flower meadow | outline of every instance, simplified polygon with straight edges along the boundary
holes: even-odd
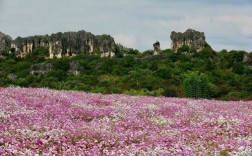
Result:
[[[54,156],[98,156],[102,155],[107,156],[133,155],[144,156],[171,156],[175,155],[182,156],[235,155],[245,156],[252,155],[252,101],[242,102],[226,102],[211,100],[200,100],[157,97],[118,95],[112,95],[92,94],[83,92],[67,91],[59,91],[47,89],[21,88],[8,87],[10,88],[0,88],[0,155],[9,156],[9,155],[32,156],[37,155]]]

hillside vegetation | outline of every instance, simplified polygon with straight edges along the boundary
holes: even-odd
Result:
[[[29,53],[24,58],[16,57],[14,53],[1,52],[0,63],[0,86],[10,86],[15,85],[25,87],[46,87],[54,89],[75,90],[80,90],[88,92],[109,94],[114,93],[123,93],[131,95],[149,95],[156,96],[179,97],[212,98],[226,100],[252,100],[252,73],[251,64],[252,66],[251,54],[243,51],[229,51],[223,50],[219,52],[215,52],[209,47],[204,48],[201,52],[197,52],[183,45],[176,53],[169,49],[161,51],[159,55],[153,55],[153,51],[140,52],[136,50],[128,50],[122,49],[116,51],[116,56],[112,58],[102,58],[97,55],[90,55],[83,53],[73,57],[65,57],[57,59],[46,59],[45,56],[48,55],[48,49],[41,48]],[[204,92],[201,95],[200,91]]]

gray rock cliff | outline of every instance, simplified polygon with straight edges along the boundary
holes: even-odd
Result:
[[[153,46],[154,51],[154,55],[156,55],[160,54],[161,49],[160,46],[160,42],[158,41],[154,43]]]
[[[40,63],[38,64],[33,64],[30,68],[30,73],[32,74],[36,74],[34,75],[39,74],[44,74],[48,72],[53,69],[53,65],[49,63]]]
[[[55,57],[60,58],[64,56],[73,56],[80,53],[99,54],[103,57],[114,57],[116,49],[116,45],[114,39],[109,35],[93,35],[92,33],[88,32],[82,30],[77,32],[69,32],[61,33],[61,32],[49,35],[39,35],[27,37],[17,37],[14,41],[1,34],[0,35],[0,52],[6,49],[10,50],[11,48],[15,50],[16,53],[22,57],[27,54],[38,48],[49,48],[49,53],[48,57],[51,58]]]
[[[71,61],[69,65],[69,71],[67,71],[75,75],[79,75],[80,71],[79,70],[79,62],[77,61]]]
[[[0,32],[0,51],[10,51],[11,47],[12,38],[10,36],[3,34],[5,33]]]
[[[252,67],[252,52],[248,53],[245,53],[244,55],[243,62],[251,67]]]
[[[179,48],[184,45],[188,45],[189,47],[193,48],[198,51],[200,51],[206,47],[207,43],[205,40],[205,37],[204,32],[200,32],[192,29],[189,29],[184,32],[185,33],[177,32],[173,31],[170,36],[171,40],[172,40],[171,47],[176,53],[178,49]]]

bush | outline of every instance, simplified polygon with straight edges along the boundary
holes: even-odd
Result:
[[[28,83],[26,79],[24,78],[19,78],[16,82],[16,84],[22,87],[27,87],[28,85]]]
[[[192,72],[190,73],[185,75],[185,77],[183,83],[183,87],[186,97],[195,98],[209,98],[210,96],[211,91],[210,90],[210,84],[206,75],[204,74],[200,74],[197,72]]]
[[[237,101],[242,99],[246,99],[244,98],[249,96],[249,93],[244,91],[241,92],[237,91],[232,91],[234,92],[229,92],[227,95],[222,98],[222,100],[228,100]]]
[[[161,88],[157,89],[158,90],[149,91],[148,89],[144,88],[139,90],[132,89],[128,91],[125,91],[124,94],[126,94],[134,96],[140,95],[143,96],[161,96],[164,92],[165,91]]]
[[[183,45],[179,48],[178,48],[177,52],[180,53],[185,52],[189,52],[190,51],[190,47],[189,46],[184,44],[185,45]]]
[[[232,69],[233,72],[239,74],[243,74],[244,72],[244,66],[242,62],[235,62]]]
[[[170,88],[165,88],[164,91],[163,95],[166,97],[178,97],[178,94],[175,87],[168,87]]]

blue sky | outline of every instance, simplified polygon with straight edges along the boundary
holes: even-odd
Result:
[[[113,36],[117,42],[122,44],[128,47],[135,48],[142,50],[152,49],[152,45],[156,40],[160,41],[162,50],[170,47],[170,35],[171,31],[184,31],[188,28],[190,28],[205,32],[207,42],[216,50],[227,49],[229,50],[234,49],[252,51],[252,0],[42,0],[0,0],[0,31],[10,35],[14,38],[18,36],[26,36],[38,34],[49,34],[61,31],[72,31],[85,30],[97,34],[109,34]]]

